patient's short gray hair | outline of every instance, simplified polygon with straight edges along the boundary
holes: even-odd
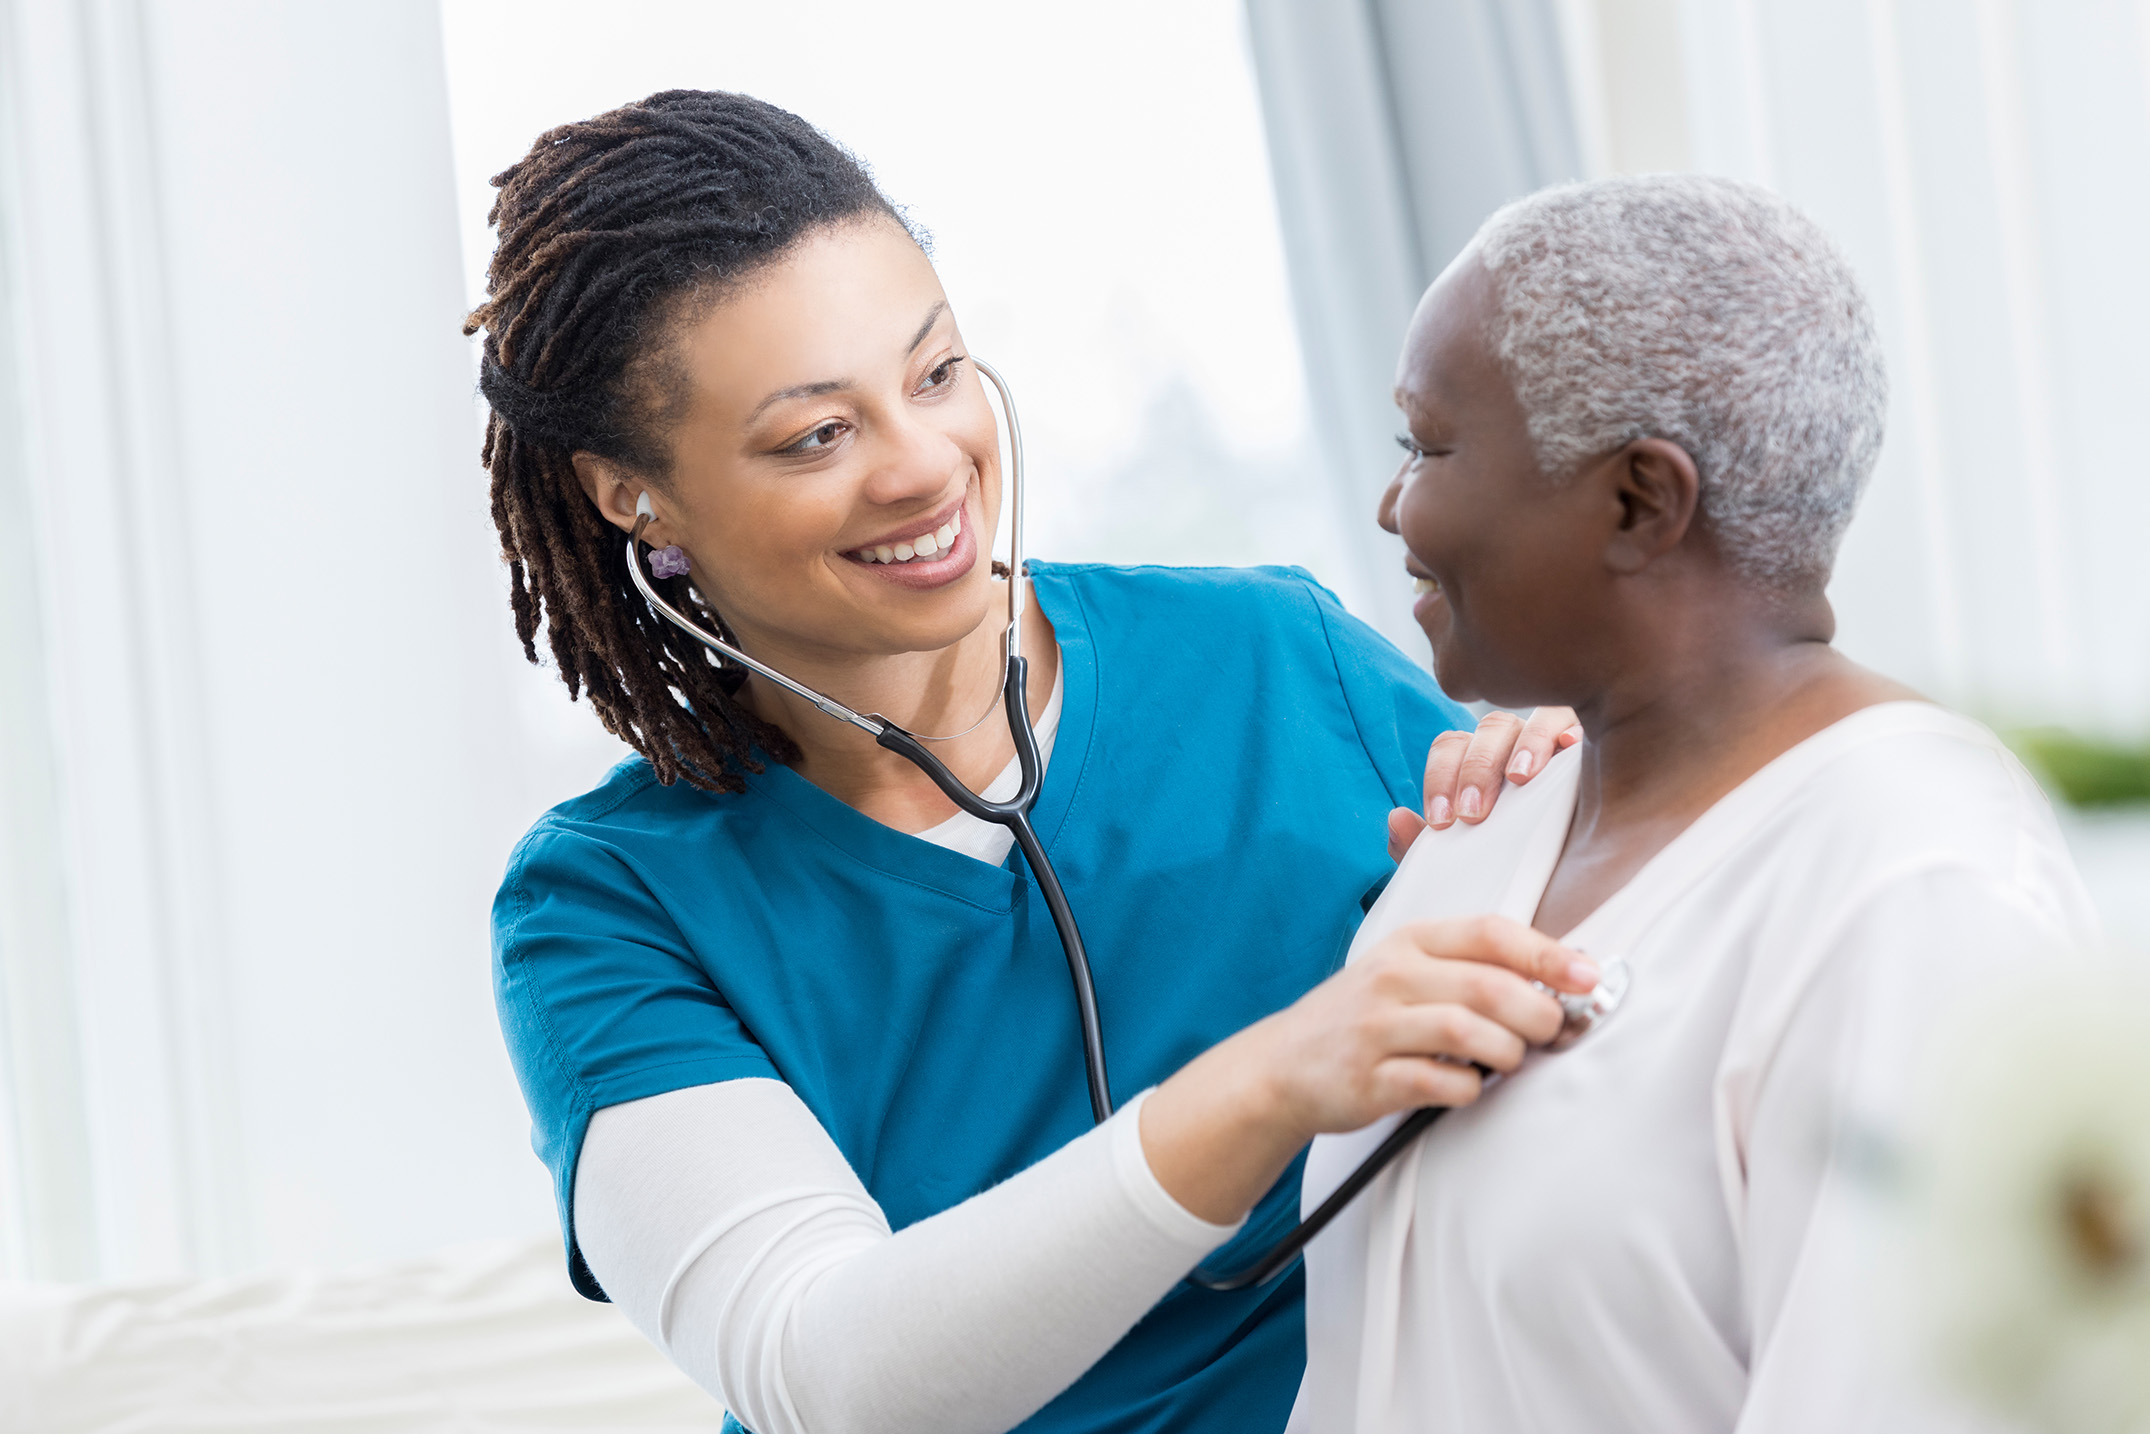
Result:
[[[1557,477],[1641,437],[1678,443],[1698,466],[1703,516],[1740,570],[1769,584],[1825,579],[1881,445],[1887,396],[1885,367],[1869,305],[1846,258],[1815,223],[1769,189],[1725,178],[1666,173],[1549,188],[1498,210],[1472,241],[1499,294],[1492,341],[1518,395],[1541,466]]]

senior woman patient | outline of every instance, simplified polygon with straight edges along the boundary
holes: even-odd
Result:
[[[1587,736],[1478,827],[1423,834],[1360,932],[1354,956],[1406,922],[1493,909],[1634,974],[1619,1016],[1568,1052],[1534,1055],[1485,1099],[1437,1124],[1309,1253],[1309,1366],[1292,1427],[1308,1431],[1905,1431],[1966,1426],[1920,1390],[1876,1320],[1865,1196],[1842,1153],[1887,1136],[1930,1017],[1951,987],[2092,935],[2088,905],[2042,796],[1990,733],[1835,652],[1825,583],[1882,439],[1886,379],[1869,309],[1849,265],[1816,225],[1766,190],[1722,179],[1661,175],[1548,190],[1498,212],[1423,299],[1408,333],[1396,391],[1408,454],[1380,514],[1405,539],[1442,687],[1458,699],[1573,705]],[[1316,1141],[1302,1196],[1311,1207],[1390,1126]]]

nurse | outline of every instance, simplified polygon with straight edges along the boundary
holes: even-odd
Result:
[[[514,852],[494,908],[497,1006],[557,1196],[577,1287],[617,1301],[647,1335],[757,1433],[1282,1428],[1303,1365],[1300,1280],[1223,1296],[1179,1283],[1197,1261],[1263,1247],[1295,1218],[1303,1144],[1412,1105],[1467,1099],[1477,1078],[1445,1057],[1509,1070],[1559,1019],[1528,978],[1585,991],[1595,972],[1519,923],[1428,923],[1320,989],[1391,869],[1381,829],[1428,781],[1432,825],[1484,815],[1507,767],[1542,768],[1569,718],[1496,726],[1472,749],[1465,713],[1303,573],[1031,565],[1031,707],[1049,763],[1034,819],[1077,908],[1092,955],[1119,1115],[1092,1131],[1071,996],[1051,920],[1003,831],[961,815],[911,766],[775,688],[712,664],[634,593],[621,539],[646,496],[669,600],[820,691],[919,731],[973,788],[1013,785],[1013,748],[998,715],[1000,597],[986,558],[1001,499],[995,424],[954,316],[919,242],[855,161],[798,118],[742,96],[676,91],[549,133],[499,179],[481,384],[493,410],[485,451],[518,630],[533,661],[540,628],[563,678],[639,756],[540,820]]]

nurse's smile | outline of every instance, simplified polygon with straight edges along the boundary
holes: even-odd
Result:
[[[975,535],[978,525],[967,491],[935,511],[857,546],[843,555],[852,563],[875,569],[873,576],[900,586],[918,589],[936,588],[965,576],[977,562],[978,547]]]

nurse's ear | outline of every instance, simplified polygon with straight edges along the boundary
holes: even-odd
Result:
[[[1617,519],[1603,549],[1607,569],[1620,576],[1634,576],[1681,545],[1695,527],[1700,491],[1699,473],[1690,455],[1677,444],[1654,437],[1635,440],[1585,470],[1579,480],[1602,485],[1609,504],[1605,511]]]
[[[646,480],[614,461],[588,452],[578,451],[571,456],[571,464],[585,492],[603,517],[623,532],[631,532],[637,520],[637,502],[647,496],[656,515],[643,535],[643,541],[654,547],[663,547],[675,540],[666,535],[664,513],[655,491]]]

